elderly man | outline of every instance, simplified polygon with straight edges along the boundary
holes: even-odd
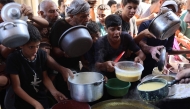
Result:
[[[52,45],[52,55],[57,62],[63,66],[73,70],[79,71],[79,57],[70,58],[59,48],[58,43],[59,39],[63,33],[64,32],[68,29],[74,26],[79,25],[86,25],[89,20],[89,13],[90,7],[88,3],[84,0],[75,0],[71,2],[70,6],[67,7],[66,12],[69,17],[66,19],[61,19],[56,22],[55,23],[52,27],[50,35],[50,41]],[[65,94],[69,97],[70,96],[69,91],[65,92],[64,92],[66,88],[67,85],[66,82],[63,81],[63,77],[62,79],[59,74],[58,74],[55,79],[55,86],[57,89]],[[65,84],[65,88],[64,86]]]

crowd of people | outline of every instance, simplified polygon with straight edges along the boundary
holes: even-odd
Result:
[[[0,49],[0,104],[2,109],[46,109],[51,107],[58,101],[71,98],[69,89],[67,82],[69,76],[73,77],[73,71],[82,72],[87,71],[94,71],[102,73],[107,79],[116,77],[114,72],[115,58],[124,51],[126,52],[119,61],[133,61],[137,63],[141,63],[144,67],[142,77],[152,73],[153,68],[157,66],[158,59],[157,54],[160,55],[160,49],[165,47],[168,55],[184,54],[188,59],[188,54],[190,54],[190,36],[189,32],[190,16],[190,0],[185,1],[181,0],[121,0],[121,2],[114,0],[109,0],[107,4],[101,4],[97,6],[96,0],[58,0],[58,7],[53,0],[43,0],[38,6],[38,16],[35,17],[31,7],[24,4],[21,5],[21,13],[26,16],[28,16],[28,30],[30,38],[28,42],[20,47],[12,48],[7,47],[1,44]],[[58,42],[63,33],[70,28],[78,25],[83,25],[87,27],[92,38],[93,43],[89,51],[87,51],[84,55],[76,57],[70,57],[59,47]],[[162,40],[157,39],[156,36],[149,32],[148,28],[152,20],[159,14],[164,6],[180,17],[181,21],[180,28],[171,36],[168,39]],[[177,73],[176,78],[177,80],[181,79],[180,83],[186,83],[190,82],[190,69],[186,69]],[[14,0],[0,0],[0,11],[4,5],[14,2]],[[176,50],[173,47],[174,40],[177,40],[181,49]],[[167,73],[167,67],[165,67],[163,72]],[[0,15],[0,23],[4,22],[3,21]]]

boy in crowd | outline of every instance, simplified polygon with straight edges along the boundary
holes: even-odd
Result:
[[[114,14],[117,10],[117,2],[114,0],[109,0],[107,4],[108,5],[109,5],[111,9],[111,13]]]
[[[95,55],[95,50],[94,46],[96,41],[101,37],[100,34],[100,29],[96,22],[92,21],[90,21],[87,25],[87,27],[91,36],[93,40],[93,42],[92,46],[88,52],[83,55],[85,56],[83,56],[81,61],[83,66],[81,70],[82,71],[94,71],[94,67],[95,61],[94,57]]]
[[[10,73],[10,78],[12,82],[12,86],[16,94],[15,101],[15,105],[16,109],[44,109],[49,108],[45,90],[45,86],[47,88],[57,101],[58,101],[62,100],[67,98],[66,97],[55,89],[52,82],[48,76],[47,73],[47,67],[46,67],[48,55],[47,56],[46,52],[40,49],[39,48],[41,37],[39,31],[33,25],[29,24],[28,25],[28,29],[30,37],[29,41],[25,44],[20,47],[21,49],[14,52],[8,56],[6,65],[6,71],[9,75]]]
[[[99,27],[101,32],[101,36],[103,36],[107,34],[106,30],[105,29],[105,18],[109,15],[111,14],[110,7],[108,5],[102,4],[98,6],[97,11],[98,20],[99,20],[97,23]]]
[[[98,39],[95,45],[95,57],[96,63],[95,63],[97,70],[101,71],[103,73],[109,78],[113,78],[115,77],[114,68],[114,64],[115,64],[113,60],[120,54],[124,51],[127,52],[128,49],[132,51],[133,51],[136,56],[134,59],[135,62],[140,62],[142,65],[145,58],[145,56],[144,54],[137,45],[131,36],[126,32],[122,32],[122,22],[121,17],[115,14],[113,14],[106,17],[105,21],[106,29],[108,33],[107,35]],[[125,57],[127,53],[125,53],[123,57],[119,60],[133,60],[133,59]]]

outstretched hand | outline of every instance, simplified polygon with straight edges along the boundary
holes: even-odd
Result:
[[[55,91],[51,93],[56,100],[58,102],[59,102],[65,99],[69,99],[66,97],[64,96],[66,95],[64,95],[58,91]]]
[[[22,4],[21,7],[21,12],[24,16],[28,16],[29,19],[33,19],[31,18],[35,15],[33,15],[33,11],[31,7],[26,5],[27,4]]]
[[[156,47],[151,47],[150,51],[152,58],[158,62],[159,60],[156,55],[156,54],[160,55],[160,49],[164,47],[165,46],[154,46]]]
[[[175,78],[176,80],[180,80],[180,83],[190,83],[190,68],[182,70],[179,72],[178,72]]]

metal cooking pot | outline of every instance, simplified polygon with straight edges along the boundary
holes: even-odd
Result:
[[[29,35],[27,27],[27,23],[25,21],[19,20],[14,20],[14,22],[4,22],[0,24],[0,43],[7,47],[13,48],[16,47],[20,46],[26,43],[26,41],[27,43],[29,39]]]
[[[3,7],[1,11],[1,16],[4,22],[5,21],[14,22],[16,20],[22,20],[27,21],[28,17],[23,15],[21,12],[21,4],[13,2],[12,3],[8,3],[5,5]]]
[[[70,88],[70,90],[71,98],[77,101],[82,102],[92,102],[97,100],[101,98],[103,95],[104,76],[102,74],[95,72],[82,72],[74,74],[74,78],[69,77],[68,80]]]
[[[91,107],[93,109],[160,109],[158,108],[153,105],[149,103],[138,100],[122,99],[110,99],[112,100],[108,100],[100,102],[96,104]]]
[[[157,64],[158,64],[158,69],[159,71],[163,71],[165,65],[166,57],[166,51],[165,47],[163,48],[161,48],[160,53],[159,60]]]
[[[165,7],[164,6],[161,10],[161,13],[156,17],[152,20],[148,28],[148,30],[158,38],[158,39],[163,40],[167,39],[168,38],[173,35],[180,26],[180,18],[174,13],[169,9]]]
[[[70,57],[77,57],[82,55],[86,53],[91,47],[93,42],[91,36],[88,31],[87,27],[86,27],[82,25],[77,25],[79,26],[75,26],[70,28],[62,34],[60,38],[58,43],[59,43],[60,48]]]
[[[168,84],[167,80],[159,78],[160,79],[151,79],[144,81],[139,84],[138,84],[137,88],[140,98],[142,98],[144,100],[152,102],[160,100],[168,96],[169,92]],[[160,82],[165,84],[164,87],[161,88],[156,90],[148,91],[143,91],[138,89],[139,86],[146,83],[150,83],[151,82]]]

